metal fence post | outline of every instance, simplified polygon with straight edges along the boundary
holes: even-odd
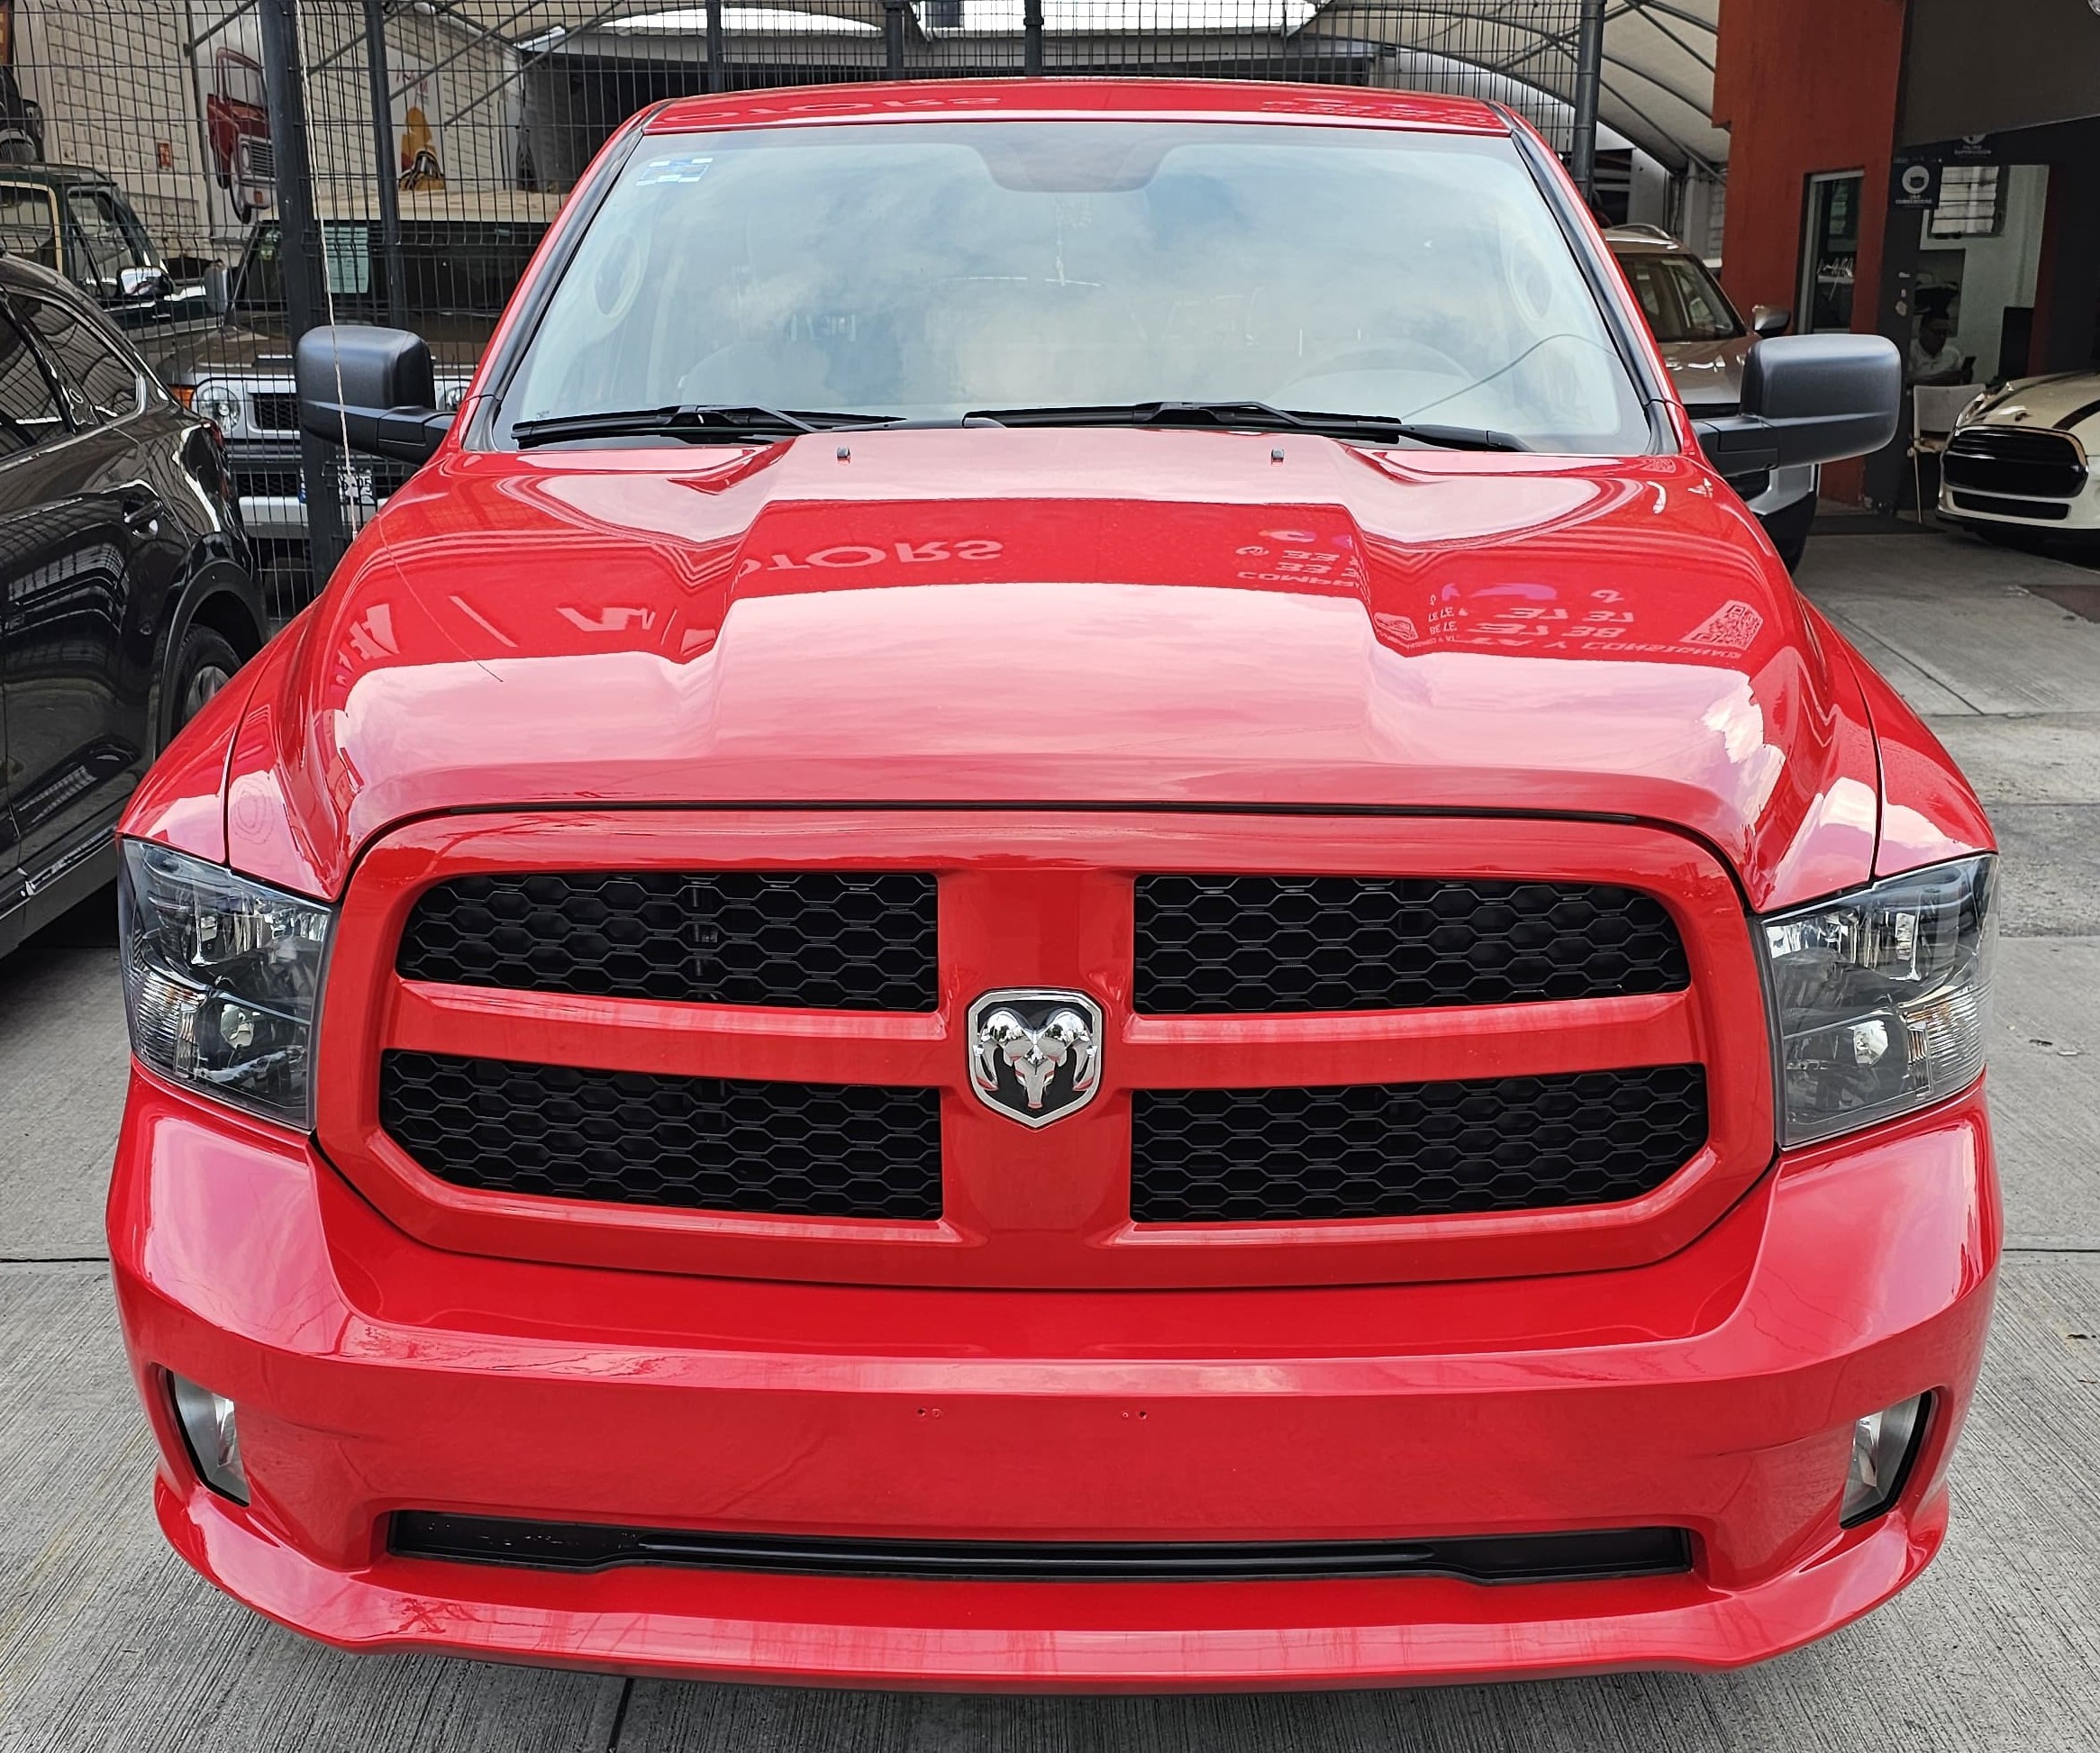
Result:
[[[1606,0],[1580,0],[1574,89],[1570,172],[1586,200],[1595,202],[1597,124],[1600,104]]]
[[[886,57],[886,77],[901,79],[905,73],[905,0],[884,0]]]
[[[1043,75],[1045,24],[1042,0],[1023,0],[1023,72],[1025,77],[1039,77]]]
[[[725,30],[723,14],[723,0],[705,0],[705,29],[707,75],[707,90],[711,93],[720,93],[727,89],[725,59]]]
[[[397,328],[405,327],[405,293],[397,184],[398,164],[391,116],[392,102],[385,27],[384,0],[365,0],[366,41],[377,176],[377,191],[389,325]]]
[[[315,210],[300,58],[296,0],[258,0],[257,7],[275,168],[275,190],[280,225],[279,259],[291,350],[295,352],[298,338],[326,321],[326,286],[322,232]],[[302,431],[299,442],[310,566],[317,588],[325,584],[347,548],[341,492],[350,460],[322,439]]]

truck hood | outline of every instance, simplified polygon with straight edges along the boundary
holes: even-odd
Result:
[[[359,849],[395,822],[430,812],[587,804],[1034,804],[1609,814],[1676,825],[1710,841],[1735,866],[1754,904],[1827,893],[1868,879],[1877,829],[1877,759],[1859,685],[1727,489],[1695,458],[1581,459],[1363,450],[1300,435],[979,429],[821,435],[766,448],[443,454],[365,531],[324,597],[270,651],[232,749],[225,822],[230,859],[251,874],[316,895],[338,894]]]

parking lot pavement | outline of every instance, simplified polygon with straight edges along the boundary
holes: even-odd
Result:
[[[364,1753],[462,1748],[972,1753],[1291,1748],[1305,1753],[1382,1749],[1804,1753],[1808,1749],[2089,1749],[2100,1742],[2100,622],[2079,612],[2095,575],[1940,536],[1841,535],[1816,540],[1804,586],[1922,709],[1977,779],[2006,840],[2008,909],[1991,1074],[2011,1231],[1991,1358],[1957,1468],[1955,1526],[1944,1556],[1920,1585],[1862,1623],[1796,1656],[1728,1676],[1630,1676],[1559,1685],[1181,1700],[1015,1700],[807,1692],[640,1682],[420,1658],[345,1658],[254,1618],[194,1577],[159,1543],[147,1503],[150,1450],[122,1363],[102,1255],[99,1202],[124,1077],[125,1051],[106,896],[0,965],[0,1748]]]

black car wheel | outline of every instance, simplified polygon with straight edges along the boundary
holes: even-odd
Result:
[[[186,634],[173,668],[170,697],[174,706],[170,731],[180,731],[217,693],[230,682],[242,662],[230,642],[214,629],[195,625]]]

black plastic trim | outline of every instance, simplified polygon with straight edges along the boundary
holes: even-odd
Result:
[[[1950,488],[1950,495],[1957,510],[2035,522],[2068,522],[2072,506],[2068,502],[2040,500],[1980,493],[1959,488]]]
[[[399,1557],[577,1572],[641,1564],[844,1577],[911,1577],[948,1580],[1055,1582],[1243,1582],[1443,1576],[1485,1584],[1610,1580],[1686,1573],[1692,1566],[1690,1538],[1683,1529],[1659,1527],[1539,1534],[1467,1536],[1402,1540],[1244,1542],[1156,1541],[1005,1541],[851,1538],[714,1532],[530,1521],[402,1510],[390,1519],[388,1550]]]

